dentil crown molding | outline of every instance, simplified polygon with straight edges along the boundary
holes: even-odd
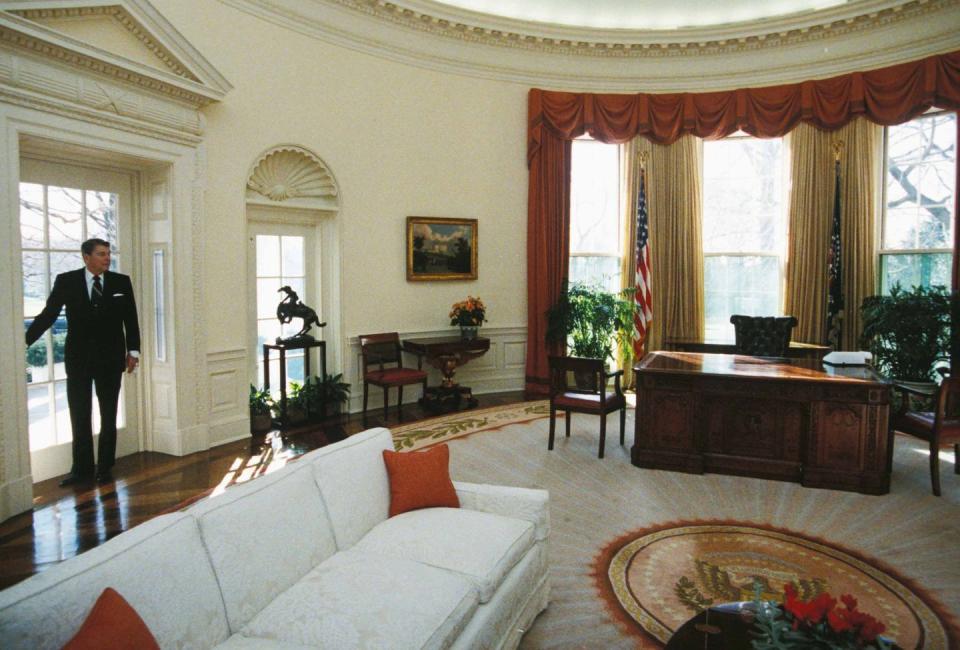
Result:
[[[441,71],[548,87],[587,90],[666,92],[717,90],[795,82],[884,66],[960,49],[960,0],[861,0],[819,11],[738,24],[656,31],[579,28],[494,17],[423,0],[220,0],[226,4],[320,40],[397,61]]]

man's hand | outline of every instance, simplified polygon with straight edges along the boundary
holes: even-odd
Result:
[[[138,358],[131,355],[132,354],[127,354],[126,359],[126,373],[132,373],[137,366],[139,362]]]

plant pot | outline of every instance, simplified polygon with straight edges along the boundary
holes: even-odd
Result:
[[[288,406],[287,411],[287,422],[290,424],[297,424],[305,422],[307,419],[307,413],[305,409],[297,407],[292,407]]]
[[[476,339],[478,334],[479,326],[460,326],[461,339],[466,340],[471,340]]]
[[[269,432],[272,428],[272,418],[270,413],[263,414],[253,414],[250,418],[250,428],[251,434],[259,434]]]

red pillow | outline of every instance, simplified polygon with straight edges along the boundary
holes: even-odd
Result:
[[[422,452],[398,452],[383,450],[383,456],[389,476],[391,497],[389,512],[390,517],[413,510],[431,507],[449,507],[458,508],[460,504],[449,473],[449,448],[445,443]]]
[[[77,633],[68,641],[63,650],[100,650],[107,648],[114,650],[160,650],[154,637],[142,619],[133,608],[118,592],[111,588],[106,588],[98,598],[93,608]]]

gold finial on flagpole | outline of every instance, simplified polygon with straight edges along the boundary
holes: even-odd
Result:
[[[835,158],[835,162],[839,162],[845,145],[844,141],[839,140],[832,143],[832,150]]]
[[[646,169],[647,162],[649,158],[649,151],[640,151],[638,155],[639,166],[641,171],[645,171]]]

